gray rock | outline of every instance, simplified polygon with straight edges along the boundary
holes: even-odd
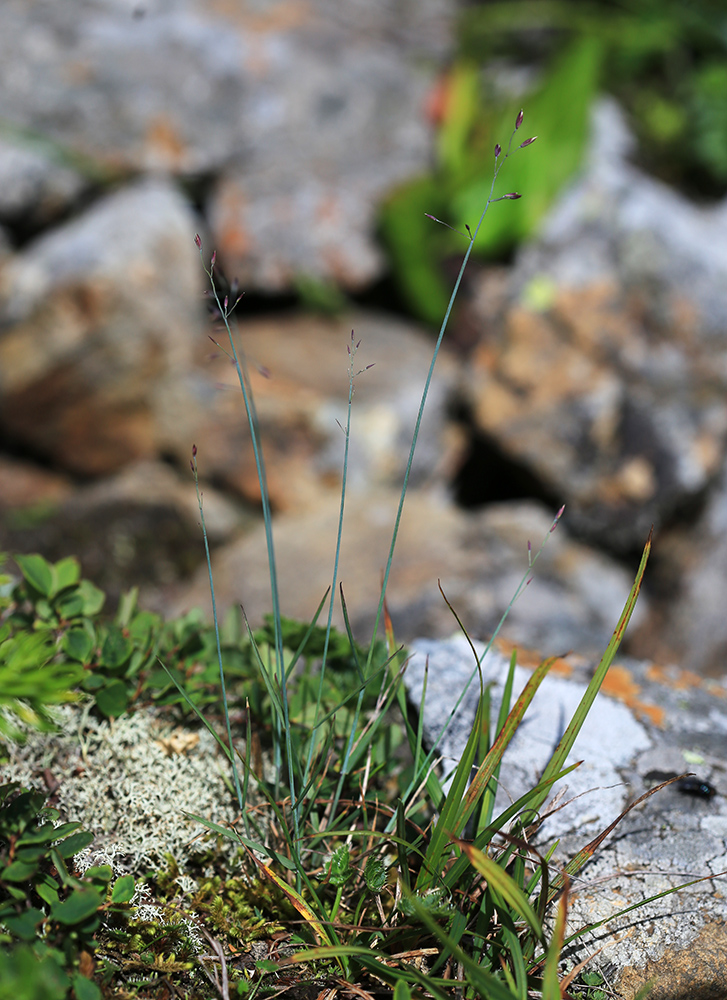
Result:
[[[150,182],[131,186],[99,202],[81,216],[31,243],[0,268],[0,423],[8,438],[70,471],[89,477],[118,469],[130,460],[153,456],[162,445],[156,408],[159,391],[166,381],[180,378],[192,364],[196,337],[201,336],[201,271],[194,243],[195,220],[183,199],[168,183]]]
[[[162,462],[144,461],[129,465],[117,474],[81,487],[55,479],[27,465],[17,469],[2,462],[0,472],[11,472],[26,501],[22,508],[16,504],[11,515],[0,518],[0,550],[13,553],[41,552],[50,562],[69,556],[78,558],[85,574],[106,592],[112,609],[123,591],[140,586],[146,590],[160,589],[188,578],[205,559],[198,504],[191,474],[183,478]],[[254,515],[207,484],[202,487],[206,527],[210,545],[218,545],[256,519]],[[0,496],[0,511],[5,498],[12,500],[12,491],[6,487]]]
[[[397,639],[405,642],[423,633],[439,637],[451,635],[458,627],[437,586],[438,581],[466,627],[475,637],[494,630],[519,586],[528,576],[528,540],[536,552],[544,536],[549,542],[535,568],[532,581],[507,618],[504,635],[521,646],[533,647],[542,639],[549,654],[563,654],[573,647],[599,656],[609,639],[631,585],[628,574],[607,559],[593,553],[561,532],[549,535],[553,517],[537,504],[500,505],[470,515],[452,507],[440,493],[422,490],[412,490],[406,500],[387,597]],[[309,620],[331,581],[339,502],[336,492],[320,497],[312,509],[278,516],[274,527],[282,613]],[[339,575],[357,638],[366,642],[373,627],[382,574],[387,558],[398,498],[393,489],[353,493],[347,498]],[[212,561],[218,609],[242,603],[253,623],[271,609],[265,535],[262,526],[216,552]],[[176,615],[194,606],[209,607],[209,581],[201,570],[191,584],[166,597],[163,608]],[[342,627],[342,617],[337,607],[334,621]]]
[[[703,675],[724,676],[727,659],[727,622],[724,611],[724,597],[727,580],[727,476],[724,472],[709,499],[703,515],[687,536],[679,540],[680,547],[687,550],[676,554],[674,560],[680,568],[678,594],[670,607],[654,607],[654,623],[647,623],[645,639],[654,638],[654,647],[666,650],[687,668]]]
[[[568,918],[570,932],[676,885],[706,876],[706,880],[650,904],[589,934],[570,952],[573,963],[603,947],[590,966],[602,969],[617,992],[622,978],[626,997],[651,973],[650,963],[663,972],[661,997],[670,966],[682,967],[686,948],[701,953],[700,942],[714,924],[723,926],[727,918],[727,759],[727,689],[724,684],[702,681],[682,670],[659,668],[647,662],[624,660],[612,668],[600,693],[566,763],[584,762],[563,781],[568,787],[559,810],[547,817],[535,841],[541,851],[556,839],[560,840],[553,862],[557,869],[615,820],[631,802],[670,773],[698,772],[716,790],[712,797],[691,797],[669,786],[629,812],[574,881]],[[449,724],[439,745],[446,773],[455,768],[470,732],[480,688],[477,679],[466,689],[474,670],[474,658],[467,642],[460,637],[446,642],[414,641],[405,679],[412,704],[420,706],[426,665],[428,673],[423,727],[430,743]],[[495,812],[535,785],[584,692],[590,667],[573,659],[570,678],[548,676],[538,690],[504,757]],[[482,662],[484,682],[492,685],[495,718],[509,659],[495,646]],[[516,698],[530,675],[518,666],[513,693]],[[725,974],[712,968],[711,986]],[[450,716],[465,691],[456,715]],[[486,647],[475,644],[480,657]],[[693,978],[705,980],[704,971]]]
[[[2,6],[0,83],[6,104],[4,115],[16,126],[33,130],[68,148],[75,149],[104,164],[122,164],[130,170],[170,169],[187,173],[212,169],[241,152],[238,119],[245,88],[241,66],[246,58],[226,21],[183,0],[134,6],[124,2],[101,4],[88,0],[59,4],[42,0],[31,8],[21,0],[11,0]]]
[[[17,138],[15,142],[0,139],[0,220],[25,229],[35,230],[51,223],[75,202],[87,186],[85,179],[76,169],[53,158],[40,140],[20,142]]]
[[[612,274],[629,289],[647,287],[655,301],[653,308],[669,313],[668,300],[676,293],[688,301],[695,311],[698,332],[716,337],[722,346],[727,336],[727,200],[707,207],[696,205],[667,185],[648,176],[629,162],[636,146],[622,111],[613,99],[602,99],[594,108],[592,141],[582,175],[547,216],[539,241],[521,253],[516,281],[521,288],[535,274],[552,278],[557,284],[575,288]]]
[[[357,289],[380,274],[383,262],[373,239],[376,205],[393,184],[425,168],[431,151],[431,128],[424,115],[424,95],[432,76],[432,66],[448,51],[455,0],[347,2],[214,4],[206,0],[153,0],[138,5],[77,0],[61,4],[41,0],[30,8],[21,0],[8,0],[0,11],[0,90],[4,96],[3,116],[15,129],[41,136],[58,151],[79,154],[86,173],[102,178],[152,172],[202,179],[211,199],[210,213],[215,245],[247,288],[289,288],[298,275],[335,280]]]
[[[607,102],[596,109],[592,147],[582,176],[553,208],[539,237],[520,252],[511,280],[512,303],[475,351],[468,390],[477,428],[569,505],[570,526],[582,537],[613,550],[628,551],[643,545],[651,523],[660,527],[699,499],[719,475],[727,434],[727,239],[724,235],[727,203],[702,209],[636,169],[625,159],[632,143],[617,107]]]
[[[314,315],[282,316],[242,321],[238,347],[246,361],[260,425],[271,505],[277,512],[308,508],[341,479],[349,387],[349,347],[354,346],[354,391],[349,449],[348,488],[357,492],[400,484],[403,479],[422,390],[431,360],[432,345],[423,330],[404,321],[368,311],[352,311],[335,319]],[[257,471],[237,373],[226,355],[207,351],[186,379],[167,387],[159,401],[160,433],[186,466],[192,440],[198,445],[201,475],[221,482],[253,502],[260,502]],[[458,374],[455,360],[442,351],[431,385],[412,472],[413,486],[443,481],[447,440],[445,425],[448,394]],[[229,352],[225,333],[217,342]]]

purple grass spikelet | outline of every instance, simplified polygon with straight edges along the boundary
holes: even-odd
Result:
[[[557,513],[550,529],[549,530],[550,533],[554,532],[564,512],[565,508],[565,504],[561,506],[561,507]]]
[[[494,149],[494,154],[496,160],[499,156],[501,152],[501,145],[498,143],[496,143]]]
[[[526,140],[520,144],[519,148],[521,149],[526,147],[533,143],[537,138],[537,135]]]
[[[516,130],[520,128],[524,118],[524,111],[522,108],[516,118],[515,128]]]

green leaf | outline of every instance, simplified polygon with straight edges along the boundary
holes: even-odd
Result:
[[[38,845],[34,846],[23,847],[17,850],[15,857],[17,861],[33,864],[38,862],[45,854],[47,849],[45,845]]]
[[[447,307],[450,290],[443,278],[439,264],[443,242],[443,227],[425,216],[425,212],[440,217],[447,214],[441,186],[433,177],[425,176],[408,181],[395,190],[381,208],[381,229],[392,257],[398,284],[407,304],[420,318],[433,325],[439,323]]]
[[[17,860],[12,862],[0,872],[0,875],[3,880],[13,882],[24,882],[30,880],[35,874],[38,868],[37,863],[28,863]]]
[[[393,995],[393,1000],[411,1000],[411,992],[407,983],[403,979],[399,979],[396,984]]]
[[[478,238],[474,252],[481,254],[499,252],[527,238],[543,217],[560,190],[580,167],[588,136],[590,108],[596,96],[603,56],[602,40],[596,35],[583,35],[576,38],[558,54],[537,93],[524,98],[526,113],[525,123],[513,142],[514,147],[527,138],[537,134],[537,142],[533,148],[518,150],[507,162],[495,190],[496,197],[507,191],[521,192],[522,200],[494,205]],[[489,195],[492,174],[479,168],[469,186],[457,186],[453,199],[456,215],[453,224],[460,228],[478,218]],[[505,146],[514,125],[513,106],[500,114],[491,138]]]
[[[112,679],[104,687],[100,688],[96,694],[96,702],[100,712],[107,717],[119,718],[126,710],[129,703],[129,698],[125,683],[118,679]]]
[[[130,874],[120,877],[115,883],[112,890],[111,901],[114,903],[125,903],[130,901],[134,894],[135,888],[133,875]]]
[[[93,692],[105,686],[108,682],[108,678],[100,674],[88,673],[84,678],[81,686],[85,692]]]
[[[19,945],[2,953],[2,975],[0,979],[0,1000],[66,1000],[70,984],[69,977],[61,966],[63,956],[47,948],[42,954],[38,943],[31,947],[27,944]]]
[[[63,858],[67,858],[72,857],[90,845],[93,841],[94,837],[93,833],[86,831],[79,831],[56,845],[56,849]]]
[[[24,832],[18,842],[18,845],[24,847],[33,844],[44,844],[59,839],[59,834],[51,821],[43,824],[36,829]]]
[[[110,865],[99,865],[97,866],[93,866],[87,869],[84,875],[84,878],[99,882],[106,884],[110,881],[113,876],[113,871]]]
[[[386,884],[387,878],[387,868],[380,856],[376,855],[371,855],[368,860],[364,870],[364,876],[367,887],[371,892],[380,893]]]
[[[75,588],[65,595],[64,595],[55,602],[55,606],[56,612],[61,619],[65,621],[77,620],[83,616],[85,603],[84,598],[79,588]]]
[[[90,617],[97,615],[101,610],[105,602],[105,594],[91,582],[84,579],[79,585],[77,592],[81,598],[81,614]]]
[[[101,1000],[102,995],[98,986],[79,972],[76,972],[72,977],[73,988],[76,996],[76,1000]]]
[[[27,900],[27,891],[16,887],[11,884],[5,884],[4,889],[10,900],[25,901]],[[0,919],[5,912],[13,912],[12,903],[8,901],[4,904],[0,906]]]
[[[65,925],[69,925],[81,923],[96,912],[103,903],[100,893],[94,889],[88,888],[74,890],[66,901],[52,908],[50,915],[53,920]]]
[[[94,645],[93,638],[85,628],[74,628],[65,633],[62,640],[62,649],[69,658],[84,664],[89,662]]]
[[[81,823],[77,821],[72,821],[74,822],[65,823],[55,828],[53,840],[55,841],[59,841],[80,829]]]
[[[51,596],[54,588],[54,574],[51,566],[39,553],[29,555],[18,555],[14,557],[25,579],[37,592],[46,597]]]
[[[345,845],[341,845],[334,853],[330,862],[328,875],[328,879],[331,884],[337,887],[344,885],[355,873],[349,862],[350,856],[349,848]]]
[[[80,579],[80,565],[77,559],[71,557],[67,557],[55,563],[54,567],[55,581],[56,585],[55,592],[58,593],[63,590],[78,583]]]
[[[43,621],[55,625],[57,622],[57,617],[54,609],[49,600],[41,596],[35,603],[35,613],[37,617]]]
[[[109,670],[114,670],[123,666],[129,659],[133,650],[133,645],[118,626],[111,625],[102,646],[100,660],[100,667]]]
[[[44,902],[50,906],[58,904],[59,900],[58,889],[46,883],[40,883],[34,887],[37,893]]]
[[[41,910],[34,908],[30,908],[18,915],[3,916],[3,922],[10,933],[24,941],[30,941],[34,940],[37,934],[36,927],[45,919],[45,915]]]

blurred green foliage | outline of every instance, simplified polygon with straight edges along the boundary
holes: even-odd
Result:
[[[517,139],[538,135],[537,147],[508,161],[494,193],[524,192],[522,200],[492,205],[474,251],[482,257],[503,257],[533,232],[562,187],[576,174],[585,151],[591,106],[600,93],[611,92],[628,112],[639,142],[640,165],[698,199],[721,197],[727,190],[727,4],[719,0],[500,0],[467,4],[460,18],[458,56],[432,96],[430,114],[439,129],[435,162],[430,172],[399,187],[384,206],[380,226],[405,303],[422,319],[436,325],[442,318],[452,286],[442,262],[465,251],[468,239],[425,217],[428,212],[458,230],[475,226],[490,194],[496,141],[505,149],[520,107],[525,109],[525,121]]]

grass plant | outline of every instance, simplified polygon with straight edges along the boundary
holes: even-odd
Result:
[[[232,328],[234,306],[217,286],[214,253],[206,273],[240,383],[258,471],[268,549],[274,641],[256,656],[268,692],[276,774],[274,786],[254,778],[268,801],[277,836],[256,844],[240,837],[258,870],[281,890],[301,917],[300,942],[307,944],[283,962],[325,969],[334,982],[367,992],[384,982],[398,996],[486,996],[502,1000],[523,999],[535,990],[545,998],[560,997],[558,962],[565,934],[568,878],[587,858],[581,856],[553,881],[548,861],[530,848],[528,838],[554,782],[565,774],[564,763],[617,650],[638,595],[650,547],[647,543],[635,582],[612,639],[580,705],[537,786],[498,817],[493,816],[498,768],[509,742],[552,662],[542,663],[511,707],[514,656],[498,721],[491,720],[481,658],[476,655],[471,678],[479,677],[480,702],[470,738],[446,792],[435,768],[437,746],[423,747],[421,724],[411,725],[402,683],[406,652],[397,645],[386,607],[386,595],[421,422],[437,359],[466,266],[491,204],[521,197],[515,192],[495,196],[496,181],[509,157],[535,140],[516,141],[524,116],[520,111],[505,151],[498,143],[490,191],[476,226],[461,234],[468,243],[435,344],[420,403],[393,528],[372,635],[364,659],[355,654],[350,693],[336,705],[324,700],[345,506],[354,385],[356,341],[351,333],[348,406],[337,539],[331,586],[311,624],[312,630],[326,602],[328,611],[315,700],[307,726],[291,725],[290,702],[293,673],[309,634],[289,663],[284,658],[274,545],[262,447],[248,374]],[[375,754],[377,736],[397,710],[407,738],[410,760],[386,795],[382,779],[392,780],[392,770]],[[241,767],[244,779],[235,778],[241,814],[246,812],[241,789],[253,776],[249,758],[234,754],[228,716],[228,754],[234,771]],[[342,589],[340,599],[351,650],[356,650]],[[546,932],[546,910],[560,899],[552,931]],[[384,621],[387,652],[383,656],[377,632]],[[216,617],[213,575],[207,549],[213,612]],[[365,696],[375,699],[372,711],[362,712]],[[346,711],[347,730],[337,728],[338,717]],[[515,599],[530,576],[531,560]],[[473,840],[462,840],[467,830],[474,830]],[[197,483],[196,452],[191,463]]]
[[[475,228],[465,227],[466,251],[437,337],[422,394],[392,533],[372,635],[362,646],[353,636],[339,573],[355,383],[367,370],[357,368],[355,332],[348,343],[349,384],[337,542],[329,588],[310,623],[290,622],[280,608],[273,529],[259,425],[244,356],[237,345],[233,326],[235,305],[219,288],[215,253],[206,267],[213,301],[230,347],[224,346],[237,371],[258,472],[270,571],[271,615],[262,629],[218,619],[196,448],[191,457],[209,573],[213,628],[193,617],[165,625],[135,608],[135,594],[126,596],[112,625],[96,620],[103,602],[69,563],[52,567],[38,556],[21,563],[24,579],[7,599],[0,641],[0,671],[25,650],[13,627],[40,636],[50,700],[60,699],[83,672],[82,688],[102,714],[118,717],[149,698],[200,718],[229,762],[239,821],[230,825],[190,813],[188,817],[238,848],[239,868],[229,872],[211,847],[196,882],[178,869],[176,859],[135,888],[130,875],[113,880],[112,866],[97,866],[84,881],[65,870],[62,886],[50,873],[49,840],[41,802],[14,787],[1,789],[8,810],[0,822],[12,823],[21,809],[31,883],[24,897],[13,839],[0,852],[0,920],[25,934],[14,953],[2,951],[12,935],[0,936],[0,964],[7,954],[13,984],[51,959],[41,940],[50,927],[55,935],[56,974],[66,951],[73,968],[65,980],[79,1000],[113,996],[273,996],[284,990],[292,997],[323,996],[326,989],[364,998],[384,996],[515,1000],[560,998],[569,981],[559,978],[562,947],[578,937],[567,929],[569,883],[615,824],[584,847],[563,869],[553,869],[554,843],[543,854],[532,842],[553,784],[570,771],[564,764],[618,648],[638,597],[651,545],[649,538],[624,610],[584,697],[535,787],[496,816],[495,794],[502,757],[553,661],[541,663],[520,693],[514,692],[514,654],[497,718],[493,718],[482,660],[474,650],[470,683],[479,683],[479,706],[465,750],[446,788],[437,768],[439,735],[432,746],[424,746],[422,716],[412,719],[402,681],[407,652],[397,642],[385,601],[416,445],[434,370],[461,280],[491,204],[520,197],[514,192],[496,196],[495,185],[507,160],[535,140],[518,141],[521,111],[505,150],[498,143],[489,195]],[[63,952],[65,931],[56,918],[68,900],[89,899],[95,894],[84,936]],[[104,961],[93,967],[88,926],[99,930]],[[526,587],[539,552],[529,558],[515,600]],[[31,703],[37,723],[48,724],[41,696]],[[332,628],[336,600],[341,602],[345,631]],[[253,961],[244,955],[261,938],[267,950]],[[14,689],[12,708],[32,693],[31,675],[26,690]],[[198,925],[189,923],[191,913],[201,923],[209,947],[202,955]],[[180,885],[193,895],[185,910],[179,901]],[[54,996],[68,995],[62,974]],[[105,912],[115,914],[115,926],[102,923]]]

